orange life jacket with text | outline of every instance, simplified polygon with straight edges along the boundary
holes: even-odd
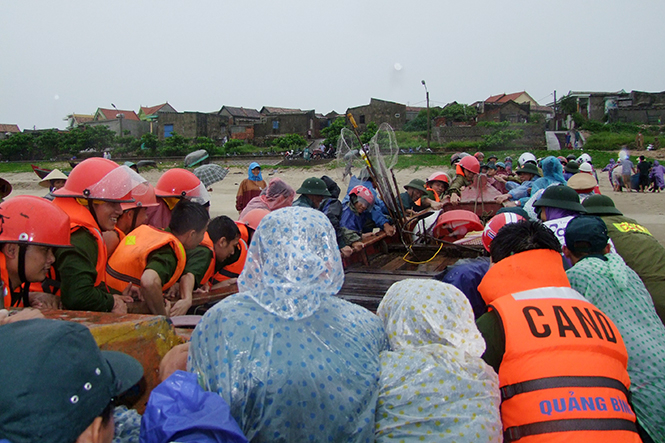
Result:
[[[216,273],[211,279],[211,284],[218,283],[222,281],[227,280],[233,278],[237,278],[243,270],[244,266],[247,256],[248,247],[246,242],[241,238],[238,243],[238,248],[240,248],[240,255],[238,259],[234,262],[226,266]]]
[[[609,318],[570,287],[561,263],[560,255],[553,251],[534,250],[512,256],[494,264],[479,287],[484,298],[483,286],[506,285],[507,279],[520,280],[516,285],[522,288],[489,301],[489,309],[498,312],[505,334],[505,351],[499,370],[499,381],[502,398],[501,411],[505,442],[519,441],[523,443],[560,442],[641,442],[635,426],[636,417],[629,404],[630,379],[626,370],[628,355],[619,331]],[[528,266],[542,271],[543,280],[533,279],[515,272]]]
[[[199,245],[204,246],[211,251],[213,256],[211,262],[204,275],[200,283],[201,286],[207,283],[214,274],[215,267],[216,261],[216,255],[214,249],[214,244],[206,231],[203,241]]]
[[[146,266],[150,253],[168,244],[174,252],[177,259],[177,267],[168,282],[162,282],[162,291],[168,290],[174,283],[178,281],[185,267],[186,261],[186,256],[184,248],[178,239],[171,233],[157,229],[148,225],[142,225],[130,232],[118,246],[109,260],[107,267],[107,285],[121,293],[130,282],[138,286]]]
[[[91,213],[86,207],[77,202],[76,198],[66,198],[56,197],[53,202],[67,213],[70,218],[70,228],[72,234],[79,229],[85,229],[94,237],[97,244],[98,252],[97,260],[95,267],[97,275],[94,284],[95,287],[106,281],[107,250],[106,245],[98,225]]]

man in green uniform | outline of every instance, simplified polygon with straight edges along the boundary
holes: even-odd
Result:
[[[626,217],[616,208],[612,199],[604,195],[593,195],[584,200],[583,204],[589,215],[598,215],[605,223],[610,237],[618,254],[622,257],[626,264],[638,274],[649,292],[661,321],[665,324],[665,248],[650,233],[647,229],[639,224],[636,220]]]

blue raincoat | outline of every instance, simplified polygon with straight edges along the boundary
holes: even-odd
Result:
[[[374,442],[374,413],[378,395],[379,353],[388,346],[381,321],[366,309],[335,297],[344,282],[344,270],[333,227],[323,213],[309,208],[289,207],[272,212],[264,217],[250,245],[245,266],[238,280],[239,293],[224,299],[207,312],[192,335],[188,367],[199,375],[199,383],[207,390],[219,393],[229,404],[232,414],[249,441],[293,442],[312,441]]]

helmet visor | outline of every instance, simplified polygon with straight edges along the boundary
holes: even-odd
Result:
[[[199,185],[192,189],[185,192],[185,198],[191,201],[199,204],[204,205],[210,202],[210,196],[203,183],[199,183]]]
[[[138,196],[148,192],[148,181],[127,166],[124,165],[112,170],[96,183],[88,188],[89,194],[85,197],[104,201],[119,202],[130,202],[134,200],[131,194],[134,189],[140,187],[134,191]]]

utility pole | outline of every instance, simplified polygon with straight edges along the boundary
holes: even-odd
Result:
[[[430,146],[431,130],[430,107],[429,100],[429,93],[426,84],[425,80],[422,80],[421,82],[425,89],[426,93],[427,118],[427,149],[429,150]]]
[[[124,117],[125,117],[123,113],[119,112],[119,111],[116,106],[112,103],[111,103],[113,107],[117,112],[118,110],[118,114],[116,114],[116,118],[120,120],[119,121],[120,137],[124,136],[123,131],[122,124]]]
[[[557,131],[558,131],[558,125],[557,110],[557,106],[556,91],[555,89],[553,94],[554,98],[554,103],[553,107],[554,111],[554,116],[555,126],[554,130]]]

